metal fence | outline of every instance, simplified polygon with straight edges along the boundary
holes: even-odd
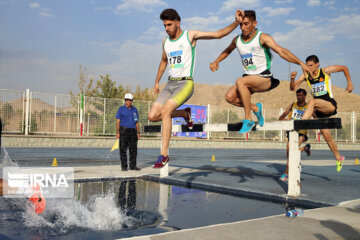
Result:
[[[10,90],[4,89],[0,89],[0,117],[2,120],[2,124],[3,132],[14,133],[23,133],[24,129],[25,97],[25,91]]]
[[[0,89],[0,116],[3,121],[3,133],[22,133],[39,134],[55,134],[76,135],[80,135],[80,114],[81,108],[80,97],[62,94],[58,94],[23,91]],[[114,136],[116,133],[116,120],[115,116],[117,111],[120,106],[124,105],[124,100],[120,99],[112,99],[88,97],[84,96],[83,120],[83,136]],[[360,123],[360,113],[350,112],[340,112],[335,116],[342,119],[343,128],[339,129],[331,130],[333,138],[337,141],[352,142],[357,142],[360,138],[360,131],[357,127]],[[212,105],[207,105],[208,111],[208,123],[225,123],[238,122],[244,118],[244,111],[238,108]],[[144,136],[160,136],[160,134],[150,134],[142,132],[143,126],[151,124],[161,124],[159,123],[152,123],[147,120],[147,115],[153,102],[134,100],[133,104],[138,110],[140,119],[141,133]],[[247,137],[251,140],[264,140],[281,141],[285,139],[286,135],[284,131],[261,131],[249,133]],[[221,139],[245,139],[246,135],[240,135],[235,132],[213,132],[208,134],[210,138]],[[264,116],[266,121],[273,121],[277,120],[283,111],[283,109],[264,109]],[[308,130],[309,139],[315,141],[323,141],[316,130]]]

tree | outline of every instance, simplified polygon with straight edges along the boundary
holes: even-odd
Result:
[[[88,71],[86,67],[79,65],[79,80],[78,85],[80,93],[75,95],[71,90],[70,95],[74,97],[80,95],[81,93],[88,97],[113,98],[123,99],[124,95],[128,92],[132,92],[129,85],[124,86],[120,84],[117,86],[116,82],[111,79],[109,74],[100,74],[98,80],[96,81],[96,85],[94,85],[94,80],[88,77]],[[148,88],[141,90],[140,85],[137,85],[134,97],[136,100],[140,100],[151,101],[155,100],[155,95],[150,93]]]

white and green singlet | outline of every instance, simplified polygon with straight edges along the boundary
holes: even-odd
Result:
[[[242,60],[242,63],[245,74],[251,75],[256,74],[260,74],[266,70],[270,70],[272,62],[271,59],[271,54],[270,49],[261,45],[260,41],[260,37],[262,32],[256,29],[257,33],[249,42],[244,42],[241,37],[241,35],[238,36],[236,40],[236,46]]]
[[[169,78],[182,78],[186,77],[188,78],[192,78],[195,65],[195,47],[192,46],[188,36],[188,31],[184,31],[179,38],[175,40],[171,40],[168,36],[165,40],[164,45],[164,50],[166,54],[168,60],[169,72]]]

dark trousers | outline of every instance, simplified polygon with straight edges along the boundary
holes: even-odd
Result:
[[[128,181],[121,181],[119,191],[119,206],[123,211],[136,208],[136,180],[130,180]],[[129,181],[128,188],[128,196],[126,193],[127,188],[127,184]]]
[[[120,127],[120,137],[119,144],[121,165],[122,169],[126,169],[128,167],[127,158],[127,151],[129,148],[129,165],[130,169],[134,169],[137,165],[136,161],[137,155],[137,142],[138,142],[136,129],[132,128],[128,128]]]

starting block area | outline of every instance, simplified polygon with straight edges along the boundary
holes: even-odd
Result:
[[[257,124],[253,127],[252,131],[257,131],[280,130],[289,131],[289,164],[288,187],[288,191],[287,195],[290,197],[297,197],[301,195],[300,170],[300,161],[301,157],[299,147],[299,135],[297,131],[304,129],[342,129],[341,118],[327,118],[323,119],[297,120],[267,122],[261,127]],[[242,122],[238,123],[214,124],[194,124],[193,129],[189,129],[186,125],[172,125],[172,132],[216,132],[239,131],[242,126]],[[144,132],[161,132],[161,125],[150,125],[148,126],[144,126]],[[168,177],[168,164],[160,169],[160,177]]]

